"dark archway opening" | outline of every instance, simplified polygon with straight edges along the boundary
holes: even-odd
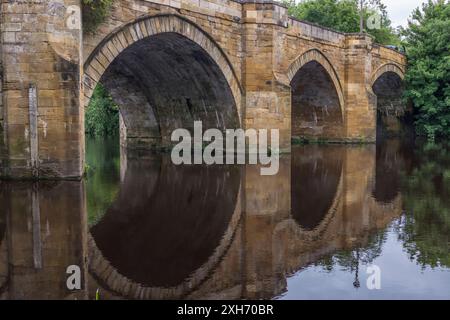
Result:
[[[228,83],[218,65],[204,49],[189,39],[176,33],[161,33],[136,42],[123,51],[111,64],[101,77],[100,82],[106,89],[119,108],[119,117],[121,144],[132,149],[150,149],[156,146],[166,146],[171,145],[170,137],[174,129],[182,128],[193,131],[194,121],[202,121],[204,130],[211,128],[231,129],[240,127],[236,104]]]
[[[393,72],[385,72],[373,83],[373,91],[377,97],[377,140],[387,138],[404,136],[409,133],[412,126],[412,113],[409,107],[403,100],[403,89],[404,91],[403,81],[397,73]]]
[[[341,107],[338,94],[334,84],[326,69],[322,65],[315,61],[311,61],[303,66],[297,73],[291,82],[292,94],[292,135],[294,142],[299,139],[302,140],[338,140],[343,137],[343,121]]]

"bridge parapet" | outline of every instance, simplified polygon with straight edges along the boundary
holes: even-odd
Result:
[[[289,16],[289,26],[293,28],[294,32],[298,33],[301,36],[320,40],[338,44],[342,43],[345,39],[346,35],[343,33],[327,28],[323,27],[304,21],[299,20]]]
[[[237,1],[223,0],[143,0],[144,3],[160,4],[161,5],[178,9],[187,10],[207,15],[216,16],[222,15],[226,16],[230,16],[240,18],[242,17],[242,6],[241,2]],[[141,11],[145,12],[148,8],[146,4],[140,4],[133,1],[131,7],[134,10]]]

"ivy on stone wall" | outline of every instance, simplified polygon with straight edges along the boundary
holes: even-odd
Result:
[[[84,32],[89,33],[93,33],[101,23],[105,21],[106,18],[110,12],[114,0],[82,0],[83,25]]]

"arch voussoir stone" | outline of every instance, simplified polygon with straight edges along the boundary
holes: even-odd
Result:
[[[394,63],[389,62],[383,65],[378,68],[373,74],[371,78],[371,87],[374,85],[378,78],[379,79],[384,73],[391,72],[397,74],[403,81],[405,77],[405,72],[403,68]]]

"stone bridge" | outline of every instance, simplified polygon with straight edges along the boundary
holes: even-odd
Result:
[[[95,33],[82,35],[78,0],[29,1],[17,0],[1,2],[1,55],[2,99],[0,105],[0,176],[12,178],[80,178],[84,167],[84,111],[97,84],[102,82],[120,108],[120,128],[122,143],[130,148],[144,148],[169,144],[171,132],[176,128],[192,128],[194,120],[202,120],[205,128],[252,128],[280,129],[281,150],[289,152],[292,139],[299,138],[352,142],[375,142],[378,109],[399,95],[407,61],[402,54],[374,43],[372,38],[364,34],[345,34],[296,20],[288,16],[287,9],[278,3],[264,0],[247,1],[209,0],[116,0],[111,14]]]

